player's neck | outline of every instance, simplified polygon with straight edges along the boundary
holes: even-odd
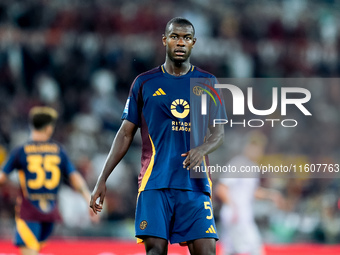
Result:
[[[47,132],[43,131],[39,131],[33,130],[31,133],[31,140],[33,141],[40,142],[44,142],[49,140],[50,139],[50,135]]]
[[[175,76],[180,76],[184,75],[188,73],[191,67],[191,65],[189,61],[181,62],[175,62],[171,61],[168,59],[167,58],[163,66],[168,74]]]

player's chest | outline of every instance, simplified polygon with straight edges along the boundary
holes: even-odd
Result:
[[[184,108],[189,107],[190,103],[190,84],[186,81],[172,82],[165,80],[166,81],[151,84],[147,86],[144,86],[142,94],[144,107],[151,108],[149,107],[158,108],[156,107],[163,108],[168,108],[169,110],[180,105]]]

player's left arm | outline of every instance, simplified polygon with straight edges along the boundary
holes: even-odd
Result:
[[[73,189],[74,189],[81,194],[87,203],[90,203],[91,198],[91,194],[89,190],[88,186],[85,180],[80,174],[79,172],[75,171],[69,175],[69,177],[70,183]],[[99,222],[99,217],[96,216],[90,208],[89,211],[91,217],[91,221],[95,223]]]
[[[79,172],[74,171],[74,172],[71,173],[69,177],[70,183],[73,188],[83,196],[87,203],[88,202],[89,204],[90,200],[90,192],[86,183],[86,182]]]
[[[216,125],[215,127],[211,126],[209,126],[210,135],[203,144],[185,153],[181,154],[182,157],[186,157],[184,161],[183,162],[183,167],[188,169],[188,170],[200,165],[203,161],[203,157],[214,151],[219,147],[222,145],[224,136],[224,125]]]

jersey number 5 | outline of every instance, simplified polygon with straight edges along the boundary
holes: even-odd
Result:
[[[61,175],[60,170],[58,166],[60,163],[60,157],[56,155],[44,155],[46,156],[38,155],[28,155],[27,158],[28,165],[27,168],[29,172],[36,174],[36,178],[28,180],[27,184],[29,188],[34,189],[39,189],[43,187],[51,190],[55,188],[59,185]],[[46,173],[51,172],[51,178],[49,179],[46,178]]]
[[[213,214],[211,206],[209,201],[205,201],[207,202],[204,202],[204,208],[210,211],[210,215],[208,216],[205,217],[210,220],[211,219],[213,218]]]

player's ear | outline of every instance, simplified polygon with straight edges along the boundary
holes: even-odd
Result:
[[[163,33],[162,37],[162,41],[164,46],[166,46],[166,40],[167,38]]]
[[[196,39],[194,36],[193,41],[192,47],[195,45],[197,38]]]

